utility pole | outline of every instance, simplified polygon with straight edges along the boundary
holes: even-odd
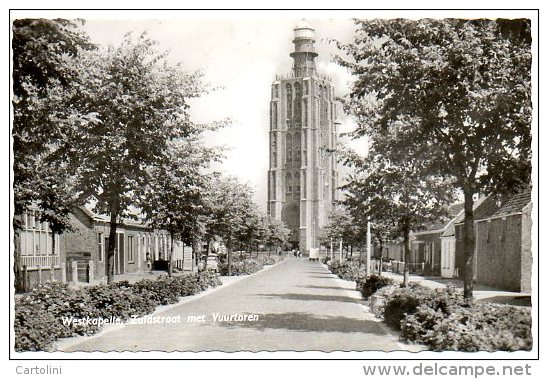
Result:
[[[367,228],[366,251],[366,277],[369,277],[371,274],[370,270],[371,250],[371,234],[369,217],[368,215]]]
[[[339,260],[341,264],[343,261],[342,254],[343,248],[343,244],[342,239],[340,239],[339,250]]]
[[[332,263],[333,261],[333,238],[331,238],[330,243],[330,259]]]

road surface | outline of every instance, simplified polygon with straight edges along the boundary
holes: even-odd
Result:
[[[275,266],[222,287],[206,295],[182,304],[171,307],[154,315],[165,318],[154,324],[134,324],[110,331],[99,336],[86,338],[75,345],[63,348],[62,351],[222,351],[226,352],[243,351],[360,351],[375,350],[390,351],[402,349],[394,335],[387,334],[387,329],[370,315],[362,305],[358,292],[353,291],[354,283],[343,281],[335,277],[322,264],[303,258],[291,258]],[[229,321],[218,321],[222,317]]]

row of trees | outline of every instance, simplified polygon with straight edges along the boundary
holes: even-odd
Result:
[[[358,220],[367,217],[399,234],[404,239],[406,262],[410,255],[409,232],[420,228],[430,220],[442,217],[447,204],[459,193],[464,197],[465,251],[464,295],[467,299],[473,295],[472,268],[474,250],[473,195],[479,193],[494,194],[517,190],[530,184],[531,164],[531,37],[529,20],[491,20],[427,19],[417,20],[396,19],[392,20],[355,20],[357,31],[351,43],[336,42],[341,51],[338,62],[349,69],[356,79],[350,93],[343,99],[346,112],[355,118],[358,127],[350,134],[354,138],[368,137],[370,153],[365,158],[347,151],[343,162],[356,170],[345,187],[348,193],[347,205]]]
[[[158,52],[154,42],[144,34],[137,37],[127,34],[119,46],[102,47],[93,44],[80,28],[82,21],[27,19],[13,22],[13,108],[14,196],[15,214],[21,214],[32,206],[39,209],[42,220],[49,223],[54,234],[70,230],[69,214],[75,205],[92,204],[95,212],[110,215],[110,234],[106,263],[107,282],[112,281],[116,230],[122,219],[142,217],[153,227],[169,230],[172,237],[193,245],[198,252],[202,240],[219,236],[227,242],[229,250],[236,241],[260,238],[267,243],[276,245],[284,241],[284,227],[258,213],[253,203],[251,190],[234,179],[221,178],[209,170],[210,162],[221,159],[220,151],[203,144],[203,133],[228,125],[227,119],[206,125],[193,122],[189,115],[189,100],[207,93],[209,89],[203,82],[202,72],[187,72],[179,65],[169,64],[166,53]],[[19,265],[16,248],[15,270],[17,280]],[[14,224],[16,232],[21,227],[16,218]]]

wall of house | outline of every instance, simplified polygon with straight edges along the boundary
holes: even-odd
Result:
[[[106,278],[105,265],[108,248],[108,239],[110,231],[109,223],[94,221],[80,209],[76,209],[70,219],[75,230],[65,235],[65,248],[68,256],[78,253],[89,253],[94,266],[94,279],[98,280]],[[125,274],[134,273],[147,270],[146,253],[148,251],[153,261],[166,260],[169,249],[169,234],[164,231],[153,231],[147,228],[129,225],[122,225],[117,228],[118,236],[123,235],[124,250],[120,252],[123,256],[123,267],[116,271]],[[116,258],[115,268],[119,265],[120,259]],[[66,276],[70,279],[70,275]]]
[[[387,253],[385,257],[386,258],[391,259],[389,260],[403,261],[404,257],[404,248],[403,243],[389,243],[391,244],[387,244],[386,249],[387,249]]]
[[[522,215],[512,215],[506,217],[489,220],[482,220],[477,222],[477,233],[476,237],[477,255],[477,282],[483,284],[512,291],[521,291],[521,254],[522,232]]]
[[[65,249],[67,257],[80,253],[89,253],[91,259],[94,263],[94,279],[99,279],[104,276],[104,262],[99,262],[97,255],[97,234],[92,221],[88,215],[78,208],[71,213],[70,218],[73,231],[69,232],[65,234]],[[71,262],[67,259],[67,279],[71,280],[71,274],[70,270]]]
[[[523,209],[522,216],[522,224],[521,239],[522,243],[521,262],[521,292],[531,292],[532,288],[531,284],[532,268],[533,261],[532,252],[532,238],[531,234],[532,230],[532,220],[531,215],[532,207],[532,203],[531,203]]]
[[[432,232],[434,233],[418,234],[414,234],[413,251],[411,262],[419,263],[426,262],[425,267],[425,274],[430,275],[441,276],[441,232]]]

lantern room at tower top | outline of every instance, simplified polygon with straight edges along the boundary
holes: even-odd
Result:
[[[294,47],[294,51],[289,55],[294,59],[293,68],[293,74],[295,77],[316,75],[315,60],[318,54],[315,52],[314,43],[315,43],[314,36],[315,30],[303,19],[294,29],[294,37],[293,41]]]
[[[333,86],[329,78],[318,74],[315,65],[315,59],[318,55],[315,51],[315,29],[303,19],[294,29],[294,51],[289,54],[293,59],[292,74],[285,76],[276,76],[276,80],[272,83],[272,92],[270,106],[270,158],[268,178],[268,211],[271,216],[284,221],[291,231],[290,240],[293,247],[305,252],[320,246],[317,237],[319,231],[327,222],[327,216],[338,197],[338,172],[336,158],[334,152],[337,141],[337,111]]]

